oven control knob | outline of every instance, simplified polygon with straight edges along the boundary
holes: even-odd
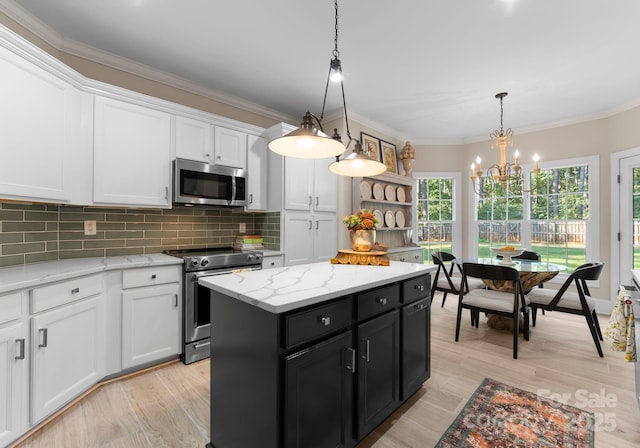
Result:
[[[197,266],[198,265],[198,261],[199,260],[195,259],[191,261],[191,265],[193,266]]]
[[[207,266],[209,264],[209,260],[205,258],[206,259],[202,259],[201,264],[201,266]]]
[[[252,261],[254,258],[255,257],[251,254],[250,253],[247,257],[248,261]]]

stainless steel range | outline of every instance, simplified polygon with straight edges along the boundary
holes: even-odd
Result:
[[[210,313],[210,290],[197,284],[200,278],[208,276],[228,274],[238,270],[261,270],[263,257],[261,252],[236,250],[230,247],[217,248],[173,250],[163,252],[173,256],[183,258],[183,347],[181,359],[186,365],[209,357],[210,353],[211,318]]]

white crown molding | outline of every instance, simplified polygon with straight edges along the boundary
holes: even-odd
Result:
[[[56,31],[10,0],[0,2],[0,11],[16,22],[59,51],[85,59],[179,89],[206,98],[278,121],[295,122],[293,117],[232,95],[204,87],[196,83],[169,73],[147,66],[63,37]]]

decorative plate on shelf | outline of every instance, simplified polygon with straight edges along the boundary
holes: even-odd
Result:
[[[384,189],[382,185],[383,184],[375,183],[373,185],[373,197],[377,200],[384,200]]]
[[[396,190],[393,186],[389,185],[388,184],[385,188],[385,197],[387,201],[395,201],[396,199]]]
[[[404,188],[400,186],[396,188],[396,196],[398,201],[400,202],[404,202],[406,201],[405,192]]]
[[[385,212],[384,219],[386,226],[391,228],[395,227],[395,217],[393,212],[389,210]]]
[[[371,199],[372,195],[371,185],[367,182],[363,180],[360,184],[360,190],[362,199],[367,200]]]
[[[405,216],[403,212],[399,210],[395,212],[395,221],[398,227],[405,227]]]
[[[372,211],[374,215],[377,219],[379,221],[377,225],[376,224],[376,228],[379,228],[384,227],[384,218],[382,212],[379,210],[376,209]]]

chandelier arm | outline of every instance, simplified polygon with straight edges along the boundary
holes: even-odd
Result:
[[[320,118],[314,114],[308,111],[306,112],[313,118],[314,118],[318,125],[320,129],[323,133],[325,132],[322,125],[322,120],[321,116]]]
[[[331,63],[330,65],[326,82],[324,94],[322,106],[320,118],[320,122],[324,117],[324,115],[329,85],[331,73]]]
[[[342,80],[339,82],[341,83],[341,87],[343,104],[345,120],[346,126],[347,136],[349,140],[349,144],[351,142],[352,138],[350,133],[348,116],[347,113],[346,98],[344,90],[344,84]]]

